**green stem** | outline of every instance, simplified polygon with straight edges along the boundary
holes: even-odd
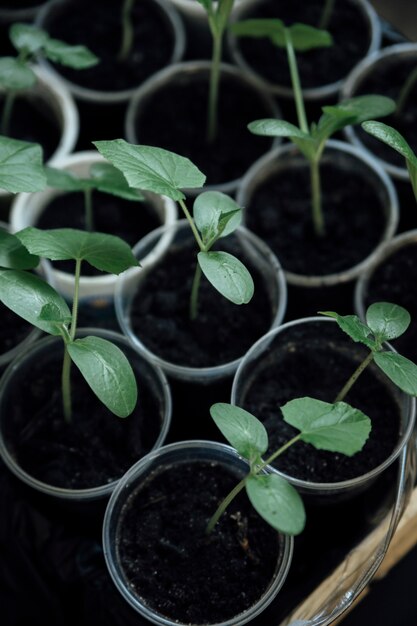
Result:
[[[220,75],[220,67],[222,52],[222,33],[217,33],[215,36],[213,33],[213,46],[211,66],[210,70],[209,91],[207,121],[207,142],[211,143],[215,140],[217,133],[218,103],[218,99]]]
[[[317,236],[322,237],[325,235],[325,228],[322,208],[321,191],[320,164],[319,159],[312,159],[310,162],[310,176],[311,192],[312,212],[314,229]]]
[[[373,359],[374,353],[372,350],[367,356],[360,364],[352,375],[335,398],[334,403],[342,401],[346,396],[349,391],[361,374],[365,369],[371,362]]]
[[[132,11],[135,0],[125,0],[122,9],[121,17],[122,25],[122,40],[117,59],[121,61],[125,61],[128,57],[132,48],[134,33],[132,21]]]
[[[189,223],[195,238],[201,251],[206,251],[206,249],[202,240],[195,225],[194,221],[185,204],[184,200],[180,199],[179,203]]]
[[[92,205],[92,188],[88,188],[84,190],[85,217],[85,227],[88,232],[93,232],[94,228],[93,208]]]
[[[210,534],[219,520],[222,515],[233,500],[240,492],[244,488],[246,481],[246,476],[236,485],[224,499],[219,506],[214,514],[209,521],[206,528],[206,534]]]
[[[301,439],[301,433],[299,433],[286,443],[277,450],[258,467],[256,473],[258,473],[266,467],[266,466],[271,464],[277,458],[286,450],[295,443]]]
[[[335,0],[326,0],[324,6],[319,23],[318,29],[327,30],[334,8],[334,4]]]
[[[198,312],[198,296],[202,273],[201,268],[197,259],[197,262],[193,281],[192,286],[190,302],[190,319],[195,320],[197,316]]]
[[[296,108],[299,127],[304,133],[309,133],[307,120],[304,103],[301,86],[295,53],[293,47],[290,33],[288,29],[284,29],[286,46],[287,56],[290,72],[292,87],[294,94]]]
[[[404,83],[402,87],[399,95],[396,102],[396,109],[394,115],[399,116],[402,112],[412,89],[417,81],[417,66],[409,75]]]
[[[76,332],[78,315],[79,293],[79,286],[81,271],[81,260],[77,258],[76,263],[74,282],[74,293],[72,310],[71,327],[69,337],[63,341],[65,341],[64,355],[61,380],[62,384],[63,412],[66,423],[71,423],[72,417],[72,407],[71,384],[70,376],[71,370],[71,359],[68,350],[68,344],[74,341]]]
[[[6,94],[4,100],[2,115],[1,126],[1,134],[7,136],[9,132],[10,122],[14,103],[16,96],[16,91],[9,90]]]

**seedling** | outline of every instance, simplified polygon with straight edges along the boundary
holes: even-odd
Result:
[[[232,233],[240,223],[242,213],[235,201],[221,192],[203,192],[196,198],[193,208],[194,218],[190,213],[185,202],[185,196],[181,189],[186,188],[198,188],[204,185],[205,177],[190,160],[164,149],[140,145],[132,145],[118,138],[118,140],[93,142],[101,154],[122,172],[131,187],[165,195],[178,202],[189,224],[199,249],[190,300],[190,319],[196,319],[198,307],[198,294],[202,273],[223,296],[236,304],[249,303],[254,291],[253,281],[245,266],[234,256],[226,252],[211,250],[217,240]]]
[[[295,535],[303,530],[305,523],[305,513],[302,501],[297,491],[283,478],[274,474],[268,474],[263,471],[291,446],[302,440],[316,448],[352,456],[361,450],[370,433],[371,423],[368,417],[343,401],[361,374],[372,361],[385,373],[392,382],[409,395],[417,396],[417,366],[403,356],[383,348],[383,342],[400,337],[406,330],[410,322],[410,315],[406,310],[395,304],[380,302],[371,305],[367,311],[365,324],[355,315],[341,316],[333,312],[322,313],[335,319],[340,328],[356,342],[363,344],[371,350],[337,395],[333,403],[324,402],[310,397],[297,398],[286,403],[281,409],[284,421],[300,431],[264,461],[262,457],[268,449],[268,436],[265,428],[259,420],[243,409],[227,404],[216,404],[211,407],[211,415],[224,436],[240,455],[249,461],[249,472],[224,499],[208,523],[207,532],[211,531],[234,497],[244,488],[255,509],[270,525],[282,532]]]
[[[93,163],[90,168],[90,175],[87,179],[79,177],[74,173],[49,167],[46,168],[48,186],[70,192],[83,192],[84,196],[85,218],[85,229],[91,233],[94,229],[94,216],[92,198],[93,191],[96,190],[116,196],[131,201],[144,201],[144,196],[139,191],[131,188],[123,175],[120,171],[108,163]]]
[[[122,31],[122,36],[120,49],[118,55],[118,59],[121,61],[125,61],[128,57],[131,51],[133,42],[134,33],[132,21],[132,12],[135,0],[124,0],[122,7],[121,17]]]
[[[337,105],[322,107],[323,113],[318,122],[308,125],[295,54],[295,50],[303,51],[332,44],[328,33],[303,24],[297,24],[287,27],[278,19],[249,20],[234,24],[232,29],[235,34],[242,36],[269,37],[274,44],[286,49],[299,127],[284,120],[263,119],[252,122],[248,125],[249,130],[257,135],[289,138],[299,149],[309,163],[310,175],[312,218],[316,235],[320,237],[325,236],[325,225],[322,207],[320,168],[320,161],[327,141],[334,133],[348,125],[361,123],[365,120],[390,114],[395,108],[394,101],[384,96],[366,95],[347,100]]]
[[[362,128],[371,135],[378,139],[392,148],[405,158],[408,171],[414,195],[417,203],[417,156],[405,139],[397,130],[383,123],[374,121],[369,121],[362,124]]]
[[[229,20],[230,14],[233,8],[234,0],[201,0],[196,0],[203,6],[207,13],[208,22],[213,41],[212,46],[212,53],[210,77],[207,122],[207,138],[208,142],[213,142],[217,134],[218,114],[219,83],[220,77],[220,65],[222,56],[223,40],[223,36]]]
[[[0,270],[0,297],[2,302],[25,320],[49,334],[62,337],[64,344],[64,356],[62,370],[62,387],[63,413],[67,422],[71,422],[72,408],[70,371],[72,361],[76,364],[91,389],[110,411],[120,417],[126,417],[133,411],[137,398],[137,389],[134,374],[126,357],[120,349],[109,341],[93,336],[76,339],[77,321],[79,301],[79,285],[82,261],[86,261],[99,270],[116,274],[138,264],[128,245],[117,237],[100,233],[91,233],[72,229],[40,230],[36,228],[27,228],[15,235],[30,253],[52,260],[75,260],[74,296],[71,312],[66,302],[51,286],[35,275],[20,270]]]
[[[32,24],[16,23],[10,27],[9,34],[11,41],[18,53],[16,57],[0,57],[0,85],[6,92],[1,121],[1,133],[7,135],[14,101],[18,92],[32,87],[36,82],[36,75],[29,65],[35,56],[41,55],[52,61],[77,69],[85,69],[98,63],[98,58],[84,46],[71,46],[62,41],[50,38],[46,32]]]

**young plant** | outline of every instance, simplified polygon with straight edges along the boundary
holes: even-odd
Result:
[[[221,238],[231,234],[240,223],[242,211],[233,200],[221,192],[203,192],[196,198],[193,208],[194,218],[187,208],[182,188],[199,188],[205,183],[205,176],[186,158],[160,148],[130,144],[120,139],[117,140],[93,142],[101,154],[122,172],[131,187],[165,195],[178,202],[189,224],[199,249],[190,300],[190,318],[196,319],[198,307],[198,295],[202,272],[214,288],[235,304],[243,304],[249,302],[254,292],[253,280],[245,266],[234,256],[226,252],[212,250],[213,245]]]
[[[50,38],[46,32],[32,24],[16,23],[10,27],[9,34],[11,41],[18,53],[16,57],[0,57],[0,86],[6,91],[1,120],[1,134],[8,134],[13,105],[16,95],[19,91],[31,88],[36,82],[36,75],[29,65],[35,56],[41,55],[52,61],[77,69],[85,69],[98,63],[98,58],[84,46],[71,46],[62,41]]]
[[[75,260],[74,298],[71,312],[66,302],[51,286],[35,275],[19,270],[0,270],[0,297],[2,302],[25,320],[49,334],[62,337],[64,344],[64,355],[61,380],[62,384],[63,413],[67,422],[71,422],[72,410],[71,384],[70,373],[72,360],[79,369],[91,389],[110,411],[120,417],[125,417],[131,413],[136,405],[137,395],[136,381],[128,360],[119,348],[107,340],[92,336],[76,339],[79,298],[79,285],[82,261],[86,261],[99,270],[117,274],[138,264],[128,245],[117,237],[100,233],[92,233],[70,229],[40,230],[36,228],[26,228],[15,235],[30,253],[52,260]]]
[[[251,132],[257,135],[289,138],[299,149],[309,163],[311,195],[312,218],[316,235],[320,237],[325,236],[325,225],[322,207],[320,168],[320,160],[327,141],[333,134],[348,125],[361,123],[365,120],[390,114],[395,108],[394,101],[384,96],[366,95],[347,100],[337,105],[322,107],[323,113],[318,122],[308,125],[296,59],[295,50],[303,51],[332,44],[328,33],[303,24],[297,24],[287,27],[278,19],[248,20],[233,25],[233,32],[239,36],[269,37],[274,44],[286,49],[298,121],[298,127],[284,120],[262,119],[250,123],[248,127]]]
[[[383,123],[371,120],[362,124],[362,128],[368,133],[378,139],[392,148],[405,158],[410,180],[415,198],[417,203],[417,156],[403,136],[395,129]]]
[[[46,168],[48,186],[68,192],[81,192],[84,194],[85,226],[86,230],[90,232],[94,231],[94,215],[92,199],[93,190],[101,191],[130,201],[144,201],[144,196],[139,191],[130,187],[125,178],[120,171],[108,163],[93,163],[90,168],[90,176],[87,178],[82,178],[73,173],[49,167]]]
[[[134,34],[133,26],[132,21],[132,13],[135,0],[124,0],[122,6],[121,16],[122,34],[121,44],[118,55],[118,59],[121,61],[125,61],[128,57],[131,51],[133,42]]]
[[[216,137],[218,120],[218,101],[219,95],[220,65],[222,56],[223,36],[229,20],[230,15],[235,0],[196,0],[203,6],[207,13],[208,22],[212,37],[212,54],[209,87],[209,93],[207,119],[207,138],[208,142],[213,142]]]
[[[291,446],[302,440],[318,449],[341,453],[351,456],[361,450],[369,435],[371,428],[370,419],[343,400],[366,367],[373,361],[388,377],[392,382],[409,395],[417,396],[417,366],[403,356],[383,348],[383,342],[400,337],[406,330],[410,322],[409,312],[395,304],[381,302],[371,305],[367,311],[365,324],[355,315],[341,316],[333,312],[322,313],[335,319],[340,328],[356,342],[360,342],[371,350],[356,369],[337,395],[333,403],[324,402],[310,397],[297,398],[286,403],[281,409],[284,420],[300,432],[274,452],[264,461],[262,457],[268,449],[268,435],[262,423],[245,410],[228,404],[216,404],[211,407],[211,415],[224,436],[240,455],[249,461],[249,472],[224,499],[208,523],[207,532],[211,531],[234,497],[244,488],[257,512],[274,528],[288,534],[298,534],[303,530],[305,522],[305,511],[299,494],[286,480],[274,474],[267,474],[263,471]]]

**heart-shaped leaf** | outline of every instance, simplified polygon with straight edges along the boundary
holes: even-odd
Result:
[[[407,329],[410,323],[411,319],[410,315],[407,310],[400,306],[395,304],[384,302],[377,302],[369,306],[366,312],[366,320],[367,324],[374,334],[382,341],[389,341],[402,335]]]
[[[221,237],[225,237],[230,234],[240,225],[242,218],[242,210],[234,200],[225,194],[215,191],[209,191],[200,194],[196,199],[193,206],[193,214],[196,225],[202,236],[204,244],[212,243]]]
[[[268,445],[268,437],[266,429],[260,421],[254,416],[248,412],[236,406],[225,403],[217,403],[211,406],[210,411],[211,416],[218,427],[226,439],[236,450],[239,454],[250,461],[257,460],[266,452]]]
[[[243,264],[237,258],[230,254],[225,252],[198,252],[198,261],[203,273],[212,285],[225,297],[236,304],[247,304],[251,299],[254,292],[254,286],[252,278],[249,272]]]

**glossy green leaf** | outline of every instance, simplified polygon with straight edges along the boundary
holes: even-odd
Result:
[[[93,142],[101,154],[123,173],[131,187],[165,195],[175,200],[185,199],[185,195],[180,190],[186,188],[198,188],[203,186],[206,178],[194,164],[188,159],[163,149],[149,146],[137,145],[130,144],[121,139],[110,141],[101,141]]]
[[[398,305],[386,302],[377,302],[369,306],[366,312],[366,323],[375,335],[382,341],[389,341],[402,335],[407,329],[411,321],[410,315],[406,309]]]
[[[48,39],[44,46],[43,51],[44,55],[50,60],[59,64],[70,67],[74,69],[86,69],[95,65],[99,62],[99,58],[86,47],[82,45],[70,45],[62,41],[54,39]]]
[[[0,228],[0,267],[21,270],[26,270],[35,268],[39,263],[39,257],[35,255],[30,254],[17,237]]]
[[[230,254],[225,252],[198,252],[198,261],[202,271],[211,284],[226,298],[236,304],[247,304],[251,299],[254,292],[254,286],[252,278],[249,272],[243,264],[237,258]]]
[[[51,302],[44,305],[43,306],[38,316],[38,320],[52,323],[58,325],[58,326],[67,325],[71,322],[71,315],[67,315],[65,311],[59,308],[55,303]]]
[[[22,141],[0,136],[0,188],[13,193],[41,191],[45,188],[47,183],[42,160],[42,148],[37,144],[29,143]]]
[[[310,140],[310,136],[301,130],[295,125],[285,121],[271,118],[272,119],[262,119],[254,121],[248,124],[248,129],[255,135],[278,137],[297,137],[303,139]]]
[[[67,344],[67,348],[71,358],[80,370],[85,379],[93,391],[108,409],[119,417],[126,417],[134,410],[137,400],[137,388],[134,374],[128,360],[122,351],[112,343],[99,337],[89,336]]]
[[[59,260],[81,260],[86,261],[99,270],[115,274],[119,274],[130,267],[139,265],[127,243],[115,236],[102,233],[89,232],[73,229],[61,229],[41,230],[30,226],[16,234],[30,252],[54,261]]]
[[[281,409],[285,421],[301,431],[301,439],[317,448],[340,453],[351,456],[361,450],[367,439],[371,430],[371,421],[365,414],[344,402],[329,403],[308,397],[303,397],[287,402]]]
[[[11,91],[28,89],[35,85],[36,81],[36,76],[32,69],[17,59],[10,57],[2,57],[0,60],[0,86],[6,90],[11,90]]]
[[[362,124],[362,127],[365,131],[386,144],[395,150],[405,158],[411,162],[417,169],[417,157],[408,143],[398,131],[391,127],[381,122],[373,121],[367,121]]]
[[[374,361],[393,383],[397,385],[401,390],[410,395],[417,396],[417,367],[413,362],[397,353],[391,352],[377,352],[374,356]]]
[[[358,124],[370,119],[389,115],[394,112],[396,105],[394,100],[385,96],[379,95],[365,95],[345,100],[336,105],[322,107],[325,114],[336,116],[342,114],[346,116],[351,116],[353,119],[352,123]]]
[[[15,270],[0,270],[0,298],[3,303],[18,315],[33,325],[50,334],[55,335],[60,335],[61,331],[56,324],[49,321],[39,319],[43,306],[52,304],[55,305],[60,312],[60,318],[65,319],[71,318],[71,313],[65,300],[48,284],[37,276],[31,273]]]
[[[126,179],[119,169],[118,169],[109,163],[94,163],[90,169],[91,182],[95,188],[102,192],[106,193],[132,201],[140,201],[144,200],[144,195],[138,190],[130,187]]]
[[[268,447],[268,437],[266,429],[260,421],[254,416],[245,410],[233,405],[225,403],[217,403],[211,406],[210,411],[211,416],[218,427],[226,439],[236,450],[239,454],[250,461],[259,459],[266,451]]]
[[[29,53],[32,54],[42,49],[49,37],[45,31],[31,24],[23,23],[13,23],[9,30],[10,39],[14,46],[18,50],[24,50]]]
[[[374,339],[371,331],[366,324],[361,321],[357,315],[349,315],[343,316],[331,311],[320,311],[321,314],[335,319],[340,328],[352,339],[356,342],[362,343],[372,350],[377,349],[377,344]]]
[[[246,490],[249,498],[254,508],[263,519],[274,528],[280,532],[290,535],[296,535],[302,532],[305,526],[306,517],[303,503],[301,497],[293,486],[281,477],[275,474],[263,475],[249,476],[246,481]]]
[[[242,218],[242,210],[234,200],[225,194],[215,191],[208,191],[200,194],[196,199],[193,206],[193,216],[197,227],[201,234],[205,244],[212,242],[221,237],[225,237],[234,231],[240,225]]]

